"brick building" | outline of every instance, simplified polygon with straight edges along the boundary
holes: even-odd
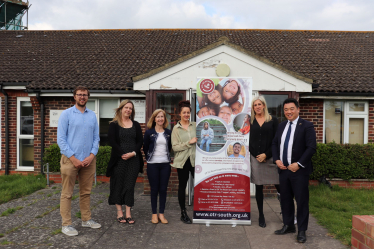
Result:
[[[86,85],[92,91],[88,107],[96,113],[100,127],[101,145],[105,144],[108,124],[113,116],[113,109],[124,99],[146,101],[146,107],[139,108],[146,113],[142,120],[143,128],[147,119],[156,108],[163,108],[169,113],[172,125],[176,120],[176,103],[182,99],[196,100],[196,77],[217,77],[216,70],[218,65],[226,64],[230,71],[229,77],[253,77],[253,96],[264,95],[271,113],[283,121],[281,103],[286,97],[298,98],[301,105],[301,117],[314,122],[317,133],[317,142],[322,143],[334,141],[340,143],[368,143],[374,138],[374,73],[373,32],[316,31],[254,30],[92,30],[70,31],[0,31],[1,149],[0,174],[20,172],[41,172],[42,149],[57,141],[56,115],[73,104],[72,89],[78,85]],[[176,190],[177,178],[173,171],[170,181],[170,190]]]

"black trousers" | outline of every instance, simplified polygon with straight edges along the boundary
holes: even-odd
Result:
[[[147,163],[147,173],[151,189],[151,199],[152,213],[157,215],[157,199],[159,194],[159,213],[162,214],[164,213],[167,194],[167,189],[170,176],[171,168],[170,163]]]
[[[179,169],[179,167],[177,170],[179,183],[178,194],[178,199],[180,207],[182,210],[185,209],[185,196],[186,198],[185,192],[187,184],[189,177],[189,173],[191,172],[193,178],[194,176],[194,167],[192,167],[189,157],[186,162],[183,167],[184,168]]]
[[[297,206],[297,219],[298,231],[306,231],[308,227],[309,215],[309,175],[305,175],[303,171],[299,169],[296,173],[289,170],[282,170],[279,175],[280,183],[281,205],[283,220],[284,225],[293,225],[294,221],[295,207],[293,198],[295,198]]]

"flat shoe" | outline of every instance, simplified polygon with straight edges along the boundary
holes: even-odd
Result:
[[[159,218],[159,221],[163,224],[168,224],[168,220],[164,218],[163,219]]]
[[[154,224],[158,224],[159,222],[159,220],[156,216],[156,220],[155,218],[154,220],[152,216],[151,222]]]
[[[296,231],[296,229],[294,225],[285,225],[281,228],[283,229],[277,230],[276,229],[275,234],[279,235],[283,235],[289,233],[295,233]]]

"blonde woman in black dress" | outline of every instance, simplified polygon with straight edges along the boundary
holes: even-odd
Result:
[[[279,187],[279,178],[277,166],[273,163],[272,156],[272,141],[277,130],[278,122],[277,117],[269,115],[266,102],[263,96],[257,96],[252,101],[251,120],[250,128],[251,134],[249,144],[249,149],[251,156],[251,182],[256,185],[256,198],[259,214],[259,226],[264,228],[266,225],[263,209],[263,185],[274,184],[278,193],[280,192]]]
[[[134,224],[135,222],[131,215],[131,208],[134,204],[134,189],[137,177],[139,172],[143,173],[143,158],[140,150],[143,144],[143,137],[141,128],[139,123],[134,120],[135,112],[133,103],[129,100],[123,100],[115,112],[115,117],[111,122],[109,128],[108,137],[109,143],[112,148],[110,162],[109,162],[106,175],[110,177],[110,188],[109,205],[115,205],[117,209],[117,221],[123,223]],[[122,205],[125,205],[126,216],[124,216],[122,209]]]

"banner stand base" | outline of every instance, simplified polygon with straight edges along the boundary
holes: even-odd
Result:
[[[193,223],[196,224],[209,224],[226,225],[251,225],[251,220],[221,220],[203,219],[193,219]]]

